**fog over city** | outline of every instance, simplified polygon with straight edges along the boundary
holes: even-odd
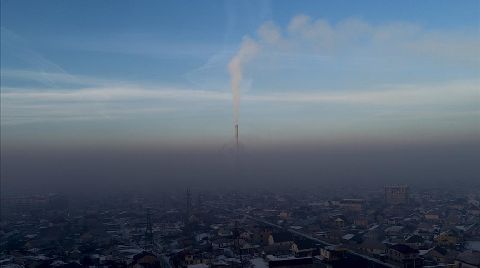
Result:
[[[419,186],[445,187],[477,185],[480,168],[478,164],[479,146],[477,142],[450,144],[372,144],[326,145],[280,145],[258,149],[245,146],[239,155],[239,159],[235,159],[233,148],[224,147],[170,148],[140,147],[140,148],[88,146],[81,148],[7,148],[2,159],[2,178],[16,178],[11,181],[7,180],[3,182],[3,191],[24,192],[71,192],[90,193],[113,192],[118,190],[159,191],[189,187],[203,188],[237,188],[247,189],[257,187],[269,189],[291,187],[303,188],[340,186],[346,184],[383,187],[384,184],[406,183]]]

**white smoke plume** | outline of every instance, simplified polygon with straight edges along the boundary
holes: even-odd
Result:
[[[480,43],[478,36],[461,32],[441,32],[429,31],[418,25],[406,22],[400,22],[380,24],[372,24],[361,19],[347,18],[336,23],[332,23],[322,18],[317,19],[304,15],[298,15],[292,18],[288,26],[282,28],[272,21],[268,21],[259,27],[254,38],[245,36],[238,51],[229,62],[228,67],[231,78],[231,84],[233,96],[234,125],[238,125],[239,117],[240,89],[243,70],[246,64],[255,57],[269,56],[277,58],[276,66],[288,66],[293,75],[296,68],[299,72],[312,69],[306,67],[308,63],[321,68],[330,64],[345,67],[345,72],[358,72],[357,65],[369,72],[384,65],[390,68],[399,68],[398,72],[403,72],[403,66],[408,62],[413,65],[421,59],[427,64],[440,61],[444,64],[453,66],[458,64],[463,68],[478,67],[479,52],[478,47]],[[297,98],[280,94],[273,94],[276,98],[280,96],[291,101]],[[314,101],[310,92],[302,100]],[[358,101],[359,95],[351,93],[347,98],[352,98]],[[402,98],[390,98],[387,103],[395,103]],[[266,98],[257,95],[257,97],[247,96],[247,100]],[[375,92],[374,95],[391,94],[384,92]],[[258,60],[259,65],[270,63]],[[392,60],[399,60],[399,64],[393,64]],[[332,77],[329,83],[336,83]],[[369,61],[377,65],[369,66]]]
[[[230,73],[231,79],[231,85],[233,96],[233,107],[234,125],[237,125],[239,120],[240,90],[240,85],[242,78],[243,68],[246,63],[251,60],[254,55],[258,53],[259,49],[257,42],[247,36],[244,37],[240,48],[233,58],[230,61],[228,67]]]

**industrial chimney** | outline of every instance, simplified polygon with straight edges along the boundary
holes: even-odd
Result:
[[[236,149],[238,153],[239,147],[239,135],[238,124],[235,124],[235,137]]]

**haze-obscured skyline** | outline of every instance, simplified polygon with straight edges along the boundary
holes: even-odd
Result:
[[[284,1],[128,2],[115,3],[90,1],[55,2],[2,1],[1,36],[1,104],[2,146],[13,146],[65,144],[76,146],[91,144],[115,145],[206,146],[220,147],[232,141],[232,95],[227,65],[246,39],[254,42],[258,50],[243,66],[243,78],[240,83],[240,130],[242,142],[251,146],[306,143],[329,144],[372,142],[388,143],[477,142],[480,131],[479,70],[480,66],[479,1],[435,1],[383,3],[374,1],[358,2],[318,2],[300,1],[293,3]]]
[[[101,267],[224,268],[405,267],[478,267],[480,257],[480,0],[364,0],[114,0],[1,0],[0,133],[0,262],[2,267]]]

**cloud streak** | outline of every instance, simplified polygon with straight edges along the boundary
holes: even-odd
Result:
[[[77,118],[88,119],[104,119],[133,116],[138,116],[142,114],[170,113],[185,109],[202,109],[217,105],[226,106],[231,99],[231,95],[227,91],[213,90],[202,90],[135,84],[108,85],[108,81],[85,77],[77,77],[69,75],[78,86],[74,89],[50,89],[30,87],[17,88],[13,87],[2,87],[1,97],[2,115],[2,124],[28,122],[28,119],[43,120],[73,119]],[[435,110],[440,110],[446,107],[469,105],[474,107],[478,102],[480,94],[479,89],[480,80],[461,80],[448,83],[434,84],[418,84],[386,85],[367,90],[360,90],[356,89],[339,91],[335,90],[298,90],[282,93],[271,92],[263,93],[249,92],[243,95],[244,102],[251,104],[262,103],[273,105],[281,105],[285,103],[319,105],[323,104],[348,105],[350,110],[361,109],[372,105],[400,109],[427,106]],[[51,80],[52,76],[61,81],[67,79],[60,74],[47,74]],[[82,84],[94,84],[90,87],[83,87]],[[13,73],[8,71],[4,74]]]
[[[283,30],[272,22],[267,22],[259,27],[258,34],[259,38],[264,44],[274,46],[284,50],[302,52],[309,51],[314,54],[324,54],[336,55],[347,53],[352,49],[356,52],[373,48],[382,53],[404,53],[410,56],[433,57],[437,59],[448,61],[463,62],[480,66],[480,39],[479,35],[460,31],[455,32],[427,30],[416,24],[404,22],[394,22],[375,25],[358,18],[348,18],[333,24],[321,18],[316,20],[306,15],[297,15],[291,19],[287,27]]]
[[[472,97],[478,97],[480,80],[459,80],[446,83],[397,84],[378,86],[374,89],[366,90],[353,89],[349,90],[327,90],[323,89],[303,91],[299,89],[284,93],[271,92],[262,94],[250,92],[243,97],[246,101],[318,103],[326,102],[341,103],[357,103],[391,105],[399,104],[404,105],[409,103],[416,104],[435,103],[439,101],[446,102],[456,99],[467,100]],[[201,90],[170,87],[157,87],[149,85],[135,84],[123,84],[115,85],[100,84],[92,87],[83,87],[76,89],[58,89],[30,88],[2,87],[1,98],[7,102],[13,102],[25,100],[37,101],[98,102],[106,102],[163,99],[183,101],[225,101],[230,100],[230,94],[224,91],[214,90]],[[59,74],[46,74],[50,77],[57,77],[60,81],[65,79]],[[85,83],[98,80],[91,78],[87,78]]]

